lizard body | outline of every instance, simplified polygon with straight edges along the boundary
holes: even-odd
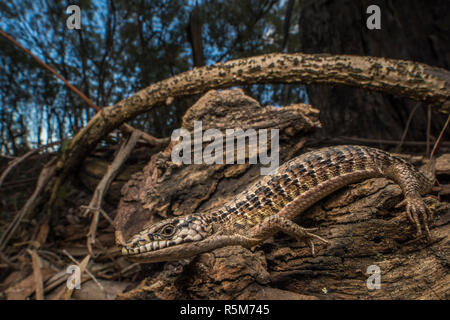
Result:
[[[326,240],[309,232],[315,229],[302,228],[291,220],[324,197],[349,184],[375,177],[386,177],[397,183],[401,188],[405,197],[404,202],[408,219],[417,228],[417,236],[421,236],[424,228],[426,236],[430,237],[428,225],[432,218],[432,214],[420,196],[430,191],[434,183],[434,172],[422,173],[418,171],[409,163],[384,151],[368,147],[347,145],[324,148],[306,153],[288,161],[278,168],[274,174],[265,176],[235,197],[220,209],[205,213],[196,213],[164,220],[149,227],[130,238],[122,248],[122,253],[131,259],[140,262],[153,262],[178,260],[225,246],[236,245],[251,247],[263,241],[277,232],[281,231],[309,244],[314,255],[313,238],[326,243]]]

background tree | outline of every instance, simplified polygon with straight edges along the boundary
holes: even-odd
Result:
[[[52,67],[100,106],[108,106],[155,82],[193,68],[195,64],[192,46],[195,42],[198,60],[208,65],[233,59],[273,52],[319,52],[370,55],[417,60],[433,65],[449,68],[449,21],[446,17],[446,1],[437,1],[431,6],[419,0],[406,3],[383,1],[377,1],[382,13],[382,30],[368,30],[365,26],[368,1],[357,2],[341,0],[326,4],[316,1],[234,0],[230,1],[210,0],[189,1],[185,0],[86,0],[78,1],[82,14],[82,27],[79,31],[66,29],[67,5],[64,1],[37,0],[0,2],[0,27]],[[90,120],[94,112],[60,82],[4,39],[0,39],[0,153],[14,155],[30,148],[71,137]],[[415,103],[387,95],[346,88],[316,85],[306,88],[300,84],[278,85],[244,85],[245,91],[263,104],[280,105],[305,101],[321,109],[322,136],[353,135],[360,137],[399,139]],[[176,98],[166,109],[155,109],[134,119],[130,124],[158,137],[168,137],[173,129],[179,127],[181,116],[197,97]],[[407,139],[425,140],[427,117],[426,105],[416,110]],[[433,112],[431,134],[436,136],[443,124],[443,117]]]
[[[373,1],[357,1],[341,0],[324,2],[311,0],[298,0],[294,10],[298,29],[297,40],[300,44],[300,51],[307,53],[325,52],[332,54],[349,54],[413,60],[448,69],[450,65],[450,19],[448,19],[448,1],[436,1],[432,3],[416,0],[406,2],[381,0]],[[427,129],[427,105],[402,99],[385,94],[341,87],[333,87],[322,85],[310,85],[307,90],[310,102],[321,110],[321,120],[324,126],[322,131],[323,135],[337,134],[350,135],[372,138],[400,140],[409,115],[416,105],[420,105],[413,117],[406,139],[425,141]],[[381,8],[381,30],[369,30],[366,26],[366,19],[370,16],[366,12],[367,7],[374,4]],[[437,112],[432,112],[431,133],[435,138],[443,126],[446,118]]]

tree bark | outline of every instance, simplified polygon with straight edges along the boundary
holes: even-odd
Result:
[[[200,17],[198,4],[196,4],[189,17],[189,23],[187,32],[189,41],[191,45],[194,67],[200,67],[205,65],[203,50],[202,37],[202,22]]]
[[[401,61],[382,58],[350,56],[309,55],[308,54],[273,54],[234,60],[225,63],[195,69],[156,83],[119,102],[115,106],[102,108],[83,129],[78,132],[58,159],[54,172],[45,190],[41,185],[34,193],[51,193],[50,205],[53,203],[57,189],[65,177],[80,164],[89,152],[95,148],[99,141],[115,128],[138,115],[164,103],[175,97],[196,94],[212,88],[223,88],[235,85],[263,83],[315,83],[338,84],[361,87],[365,89],[386,92],[404,97],[426,102],[440,107],[445,112],[450,111],[450,73],[446,70],[411,61]],[[25,217],[37,205],[35,198],[30,198],[22,210]]]
[[[364,56],[371,56],[418,61],[446,69],[450,68],[450,39],[449,35],[450,21],[447,16],[448,8],[448,1],[444,0],[429,2],[418,0],[403,1],[373,0],[356,1],[344,0],[328,1],[300,0],[300,10],[299,23],[301,51],[307,53],[326,52],[332,54],[352,54]],[[309,102],[321,110],[321,121],[325,128],[319,134],[326,136],[344,135],[380,139],[399,140],[405,127],[409,115],[416,105],[420,105],[412,120],[406,140],[425,141],[427,126],[427,104],[397,98],[386,94],[339,86],[333,87],[320,84],[307,85]],[[365,10],[371,5],[379,5],[381,12],[381,30],[369,30],[366,26],[366,20],[370,15]],[[435,112],[432,116],[431,134],[437,137],[447,117]],[[343,127],[340,123],[347,123]]]
[[[213,194],[222,193],[222,181],[240,177],[249,171],[248,151],[246,154],[246,163],[234,165],[226,164],[196,164],[176,166],[171,160],[171,154],[173,143],[164,150],[154,155],[144,170],[135,174],[126,184],[122,190],[123,195],[120,201],[115,219],[116,235],[119,243],[128,238],[131,234],[136,233],[146,224],[151,224],[163,218],[191,213],[201,209],[203,205]],[[282,108],[268,107],[262,108],[257,101],[245,95],[241,89],[218,92],[213,90],[209,92],[187,111],[182,120],[182,127],[192,133],[194,129],[194,121],[202,121],[202,132],[211,128],[221,130],[223,134],[227,128],[256,129],[279,129],[280,140],[285,141],[282,151],[284,157],[292,155],[302,144],[298,136],[303,137],[314,130],[320,128],[317,110],[308,105],[302,104],[293,105]],[[227,188],[237,188],[232,183]],[[247,177],[253,180],[257,175]],[[259,146],[253,146],[256,150]],[[209,143],[205,141],[204,146]]]
[[[387,299],[448,299],[450,295],[450,275],[448,265],[450,204],[430,197],[425,200],[436,216],[431,230],[434,241],[428,243],[415,239],[415,228],[408,222],[404,210],[394,208],[403,198],[400,187],[386,179],[371,179],[364,182],[346,187],[324,199],[296,218],[295,222],[305,227],[320,227],[316,233],[330,241],[328,247],[319,243],[317,256],[312,256],[309,248],[305,243],[299,244],[287,235],[279,234],[249,250],[238,246],[218,249],[184,261],[153,264],[143,268],[144,281],[130,291],[120,295],[121,299]],[[260,178],[258,165],[185,165],[170,168],[169,149],[154,156],[144,170],[136,175],[125,185],[115,221],[117,239],[119,243],[151,224],[165,218],[196,212],[206,212],[220,207]],[[193,120],[203,120],[204,131],[210,127],[280,128],[280,158],[282,163],[305,151],[302,145],[318,124],[318,111],[306,105],[297,105],[280,108],[262,108],[255,100],[244,96],[239,89],[220,92],[210,91],[189,109],[183,119],[183,127],[192,130]],[[381,279],[381,289],[369,289],[367,285],[369,265],[379,267]],[[447,160],[438,160],[438,174],[449,174]],[[421,157],[408,157],[409,162],[420,164]]]
[[[340,84],[359,87],[369,90],[386,92],[404,97],[438,105],[447,113],[450,109],[450,73],[445,70],[410,61],[403,61],[381,58],[350,56],[311,55],[299,54],[270,54],[262,56],[235,60],[209,67],[197,68],[166,80],[156,83],[138,92],[131,97],[121,101],[112,107],[105,107],[91,119],[87,126],[82,129],[73,139],[70,145],[58,162],[58,168],[64,175],[74,168],[85,156],[104,136],[124,122],[163,103],[171,97],[190,95],[203,92],[207,89],[222,88],[245,84],[282,82],[287,83],[313,83]]]

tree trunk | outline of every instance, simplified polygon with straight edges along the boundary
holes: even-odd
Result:
[[[418,61],[447,69],[450,65],[450,19],[448,19],[448,1],[444,0],[429,2],[420,0],[402,1],[376,0],[351,1],[347,0],[326,1],[308,0],[300,0],[300,14],[299,23],[301,51],[307,53],[352,54]],[[321,110],[321,121],[324,127],[319,133],[325,136],[341,135],[383,139],[400,140],[410,112],[418,102],[399,99],[388,94],[337,86],[333,87],[320,84],[314,84],[307,87],[309,102]],[[406,140],[425,141],[427,129],[427,104],[419,102],[420,106],[414,116]],[[381,10],[381,30],[369,30],[366,26],[366,21],[369,16],[366,12],[368,5],[378,5]],[[432,115],[431,135],[437,137],[447,117],[434,111]],[[447,132],[446,139],[450,137]]]

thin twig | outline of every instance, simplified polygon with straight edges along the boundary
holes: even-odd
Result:
[[[450,113],[443,128],[441,131],[439,136],[435,143],[432,151],[430,155],[430,159],[432,159],[435,153],[438,146],[441,142],[443,135],[449,124],[450,120]]]
[[[100,208],[100,212],[107,221],[113,226],[114,226],[114,222],[113,221],[104,210]]]
[[[413,118],[413,116],[420,105],[421,104],[416,104],[416,105],[410,113],[406,123],[405,128],[402,135],[400,142],[396,148],[394,152],[399,153],[404,142],[411,122]]]
[[[33,268],[33,272],[35,284],[35,299],[38,300],[43,300],[44,298],[44,293],[43,280],[41,270],[41,266],[40,259],[36,251],[37,250],[32,250],[28,249],[29,254],[31,255]]]
[[[38,201],[35,200],[42,196],[41,192],[47,184],[47,183],[54,175],[56,171],[55,164],[58,158],[54,158],[48,162],[42,170],[37,182],[36,187],[32,195],[28,200],[22,209],[15,216],[13,220],[5,231],[0,239],[0,251],[4,249],[9,240],[12,236],[22,220],[26,215],[28,213],[33,211]]]
[[[52,68],[24,47],[12,37],[0,29],[0,35],[7,39],[26,53],[30,56],[39,64],[54,75],[59,79],[64,82],[64,84],[68,87],[75,93],[87,104],[96,111],[98,111],[101,109],[93,103],[90,99],[79,90],[68,82],[66,79],[59,74]]]
[[[133,131],[131,135],[123,142],[112,163],[108,167],[107,171],[101,180],[98,184],[89,204],[84,213],[85,217],[91,210],[94,213],[87,237],[87,245],[89,253],[94,257],[92,246],[95,242],[96,232],[104,196],[109,188],[110,185],[118,173],[120,168],[129,156],[136,144],[140,136],[139,131]]]
[[[0,157],[12,160],[16,159],[18,157],[7,155],[0,155]]]
[[[40,149],[35,149],[29,151],[22,156],[17,158],[12,161],[11,162],[8,166],[2,173],[0,176],[0,189],[6,177],[11,170],[24,160],[30,156],[38,152],[39,150]]]
[[[132,269],[140,265],[139,263],[134,263],[130,265],[119,271],[120,274],[123,274]]]
[[[76,260],[64,249],[63,252],[74,262],[79,266],[80,272],[79,276],[80,278],[80,283],[82,274],[86,271],[89,275],[87,268],[90,259],[90,255],[88,255],[83,259],[81,263],[80,263]],[[65,292],[64,297],[65,300],[69,300],[71,298],[73,291],[74,287],[70,288],[68,285],[61,293],[61,297],[63,292]],[[73,285],[75,280],[76,282],[76,279],[72,279],[72,283]],[[60,297],[58,293],[58,295],[58,300]]]
[[[374,139],[362,138],[343,136],[338,136],[340,137],[332,138],[329,140],[327,140],[327,142],[332,141],[337,141],[340,143],[344,142],[357,143],[377,144],[394,145],[398,145],[400,141],[396,140],[390,140]],[[427,141],[405,141],[404,140],[403,145],[414,146],[421,147],[426,146]],[[447,147],[450,147],[450,142],[441,142],[441,145],[443,145]]]
[[[106,294],[107,293],[105,289],[98,281],[94,275],[89,271],[87,267],[86,266],[85,271],[97,285],[102,291],[102,292]],[[79,266],[81,264],[65,249],[62,250],[62,251],[65,255],[69,257],[69,259],[75,263]],[[81,274],[80,275],[81,277]]]
[[[429,155],[430,153],[430,145],[431,127],[431,105],[428,105],[427,120],[427,126],[426,143],[427,141],[426,150],[426,155]]]
[[[21,265],[13,263],[10,259],[9,261],[8,257],[2,252],[0,252],[0,260],[4,261],[8,267],[12,268],[13,269],[19,270]]]
[[[3,172],[0,177],[0,189],[6,177],[11,170],[26,159],[30,157],[32,155],[38,152],[43,149],[62,143],[59,140],[58,142],[54,142],[29,151],[23,155],[14,159]]]

